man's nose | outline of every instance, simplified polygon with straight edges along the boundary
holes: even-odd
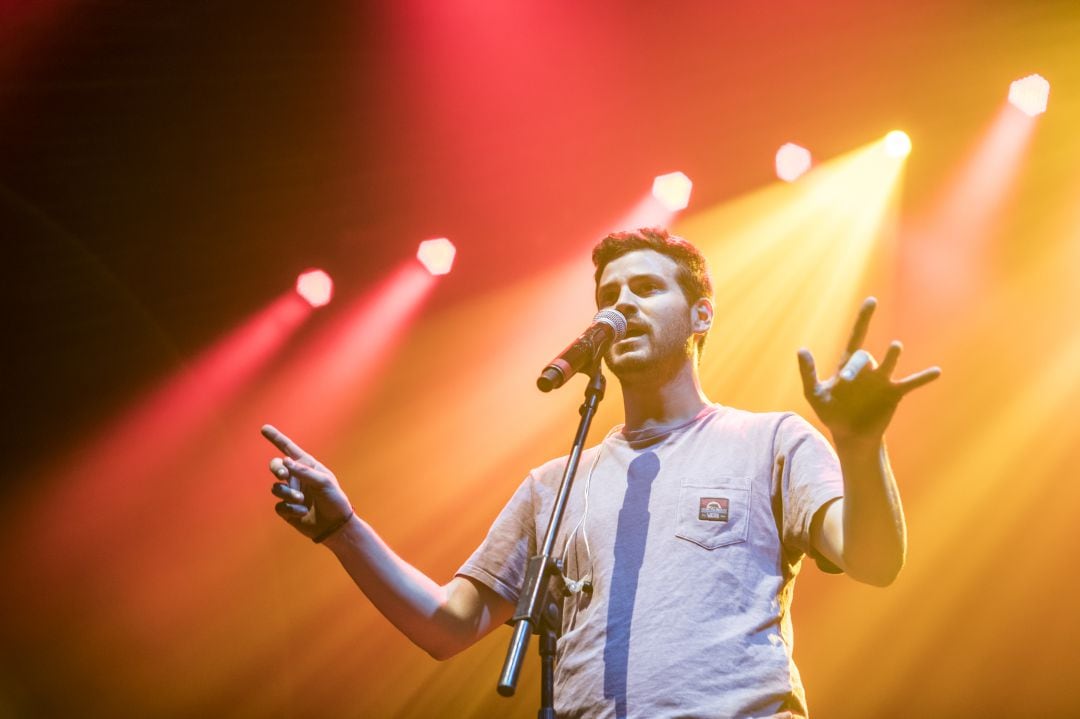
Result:
[[[638,308],[636,302],[636,296],[625,286],[621,291],[614,306],[614,308],[625,316],[629,316],[638,312]]]

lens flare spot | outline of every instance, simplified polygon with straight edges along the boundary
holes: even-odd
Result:
[[[903,158],[910,154],[912,147],[912,143],[908,135],[902,131],[895,130],[888,133],[884,139],[884,145],[885,151],[890,157],[899,158]]]
[[[296,292],[314,308],[323,307],[331,301],[333,294],[333,281],[327,273],[320,269],[311,269],[305,271],[298,276],[296,283]]]
[[[451,270],[456,254],[456,248],[448,238],[437,238],[421,242],[418,249],[417,258],[430,274],[437,276],[448,274]]]
[[[653,196],[667,209],[672,212],[684,209],[688,206],[693,183],[688,176],[681,172],[675,172],[655,177],[652,189]]]
[[[1008,101],[1027,115],[1033,117],[1046,112],[1050,85],[1048,81],[1039,74],[1032,74],[1011,83],[1008,96]]]
[[[809,170],[812,163],[812,158],[809,150],[794,143],[786,143],[776,152],[775,164],[777,176],[787,182],[793,182]]]

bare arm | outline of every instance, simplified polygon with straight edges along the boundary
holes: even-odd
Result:
[[[906,552],[906,526],[898,488],[891,470],[883,441],[875,445],[837,447],[844,479],[845,495],[817,513],[811,526],[811,541],[816,550],[854,579],[877,586],[887,586],[897,577],[904,563]]]
[[[444,585],[438,584],[395,554],[368,524],[355,515],[334,474],[274,427],[265,425],[262,432],[286,457],[271,460],[270,468],[275,477],[272,493],[281,500],[276,506],[277,514],[308,538],[317,537],[350,517],[323,542],[337,557],[358,587],[387,618],[412,641],[436,659],[446,659],[473,644],[510,616],[514,606],[484,585],[458,576]]]
[[[832,434],[842,470],[845,496],[818,512],[811,527],[811,540],[816,550],[856,580],[879,586],[888,585],[895,579],[903,565],[906,551],[906,527],[898,488],[889,463],[884,441],[884,433],[902,397],[938,377],[941,369],[932,367],[897,381],[891,379],[902,348],[898,341],[890,345],[880,366],[869,353],[861,348],[877,301],[869,297],[863,304],[836,376],[823,381],[818,380],[812,356],[807,350],[800,351],[799,357],[805,395],[816,413]]]

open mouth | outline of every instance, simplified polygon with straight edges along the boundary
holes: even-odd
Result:
[[[647,333],[644,327],[636,326],[629,326],[623,339],[629,339],[641,336],[643,336]]]

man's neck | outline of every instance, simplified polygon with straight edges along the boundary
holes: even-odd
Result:
[[[622,384],[626,430],[635,431],[646,429],[673,426],[694,418],[709,402],[702,390],[693,360],[689,360],[672,375],[665,378],[645,378],[640,381],[625,379]]]

